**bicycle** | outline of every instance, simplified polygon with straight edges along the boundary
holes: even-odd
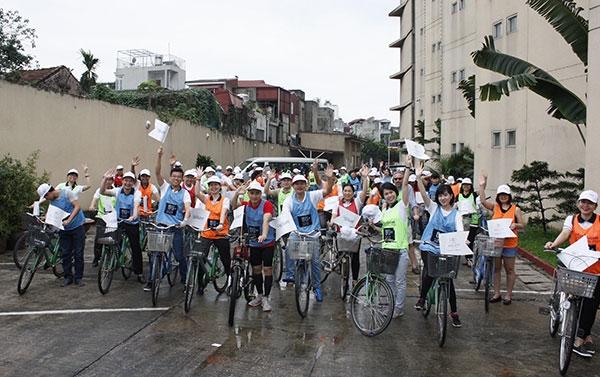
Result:
[[[152,300],[153,306],[157,305],[159,291],[161,282],[164,276],[167,276],[167,280],[170,286],[174,285],[176,281],[179,266],[176,261],[172,245],[173,241],[174,233],[167,230],[177,227],[178,225],[163,226],[151,223],[150,225],[155,229],[146,229],[148,242],[147,245],[149,252],[152,253]]]
[[[495,257],[501,257],[504,243],[504,238],[496,238],[490,237],[485,234],[478,234],[475,238],[473,254],[474,263],[473,268],[474,275],[475,291],[479,291],[482,281],[484,285],[484,304],[485,312],[489,311],[490,290],[493,284],[494,267],[495,263]],[[487,232],[484,228],[484,232],[487,233]]]
[[[184,291],[185,295],[184,304],[184,309],[185,313],[189,312],[194,294],[199,282],[198,278],[201,268],[204,272],[201,284],[204,288],[211,281],[215,289],[219,293],[224,292],[227,286],[228,275],[225,272],[225,268],[219,256],[218,249],[212,244],[207,254],[200,252],[200,240],[195,238],[194,243],[187,260],[187,273]],[[200,233],[204,231],[188,225],[196,231]]]
[[[386,273],[395,273],[399,259],[399,253],[373,246],[376,244],[381,244],[384,240],[374,241],[368,232],[356,231],[359,236],[367,238],[371,245],[366,249],[367,257],[367,273],[357,281],[350,294],[350,310],[353,322],[360,333],[366,336],[375,336],[380,334],[387,329],[392,320],[395,303],[395,298],[392,289],[387,282],[385,276]]]
[[[239,241],[238,245],[234,248],[231,269],[231,283],[229,287],[229,326],[233,326],[234,322],[235,308],[237,300],[243,292],[247,302],[250,302],[254,297],[254,289],[252,273],[252,268],[248,260],[249,252],[248,235],[244,234],[242,238],[238,237],[233,238],[233,242]]]
[[[98,234],[97,239],[97,243],[102,245],[102,252],[99,265],[98,274],[98,288],[101,294],[107,294],[109,290],[113,277],[114,272],[120,268],[124,279],[126,280],[131,276],[133,256],[128,236],[121,228],[110,227],[98,225],[96,228]]]
[[[549,332],[552,338],[558,333],[561,338],[559,350],[559,371],[561,375],[565,375],[570,363],[574,345],[574,341],[577,334],[579,318],[580,318],[583,298],[592,298],[599,276],[583,272],[572,270],[561,264],[555,268],[553,275],[552,292],[548,304],[548,308],[540,308],[539,314],[550,314],[549,328]],[[562,249],[555,250],[546,250],[544,251],[560,253]]]
[[[435,309],[437,340],[440,347],[444,346],[446,335],[448,314],[448,305],[450,286],[451,280],[457,277],[460,265],[461,255],[450,255],[434,254],[427,251],[427,275],[435,279],[434,280],[425,298],[425,303],[422,312],[423,316],[427,318],[433,305]],[[415,240],[416,244],[424,243],[439,249],[437,245],[427,241],[419,240]]]
[[[62,267],[62,256],[60,244],[60,239],[57,233],[53,230],[48,225],[44,224],[38,216],[34,216],[40,225],[32,225],[27,233],[28,237],[28,252],[24,260],[19,276],[17,286],[18,293],[22,295],[26,292],[35,274],[39,267],[46,269],[51,267],[55,276],[59,278],[64,276],[64,271]]]
[[[319,242],[318,234],[321,232],[317,230],[308,233],[294,232],[299,237],[289,237],[286,248],[291,259],[295,260],[295,299],[297,311],[302,318],[306,317],[309,306],[309,296],[312,283],[311,268],[310,263],[313,257]]]
[[[39,217],[27,212],[22,215],[22,223],[24,227],[28,229],[18,238],[13,249],[13,260],[17,268],[20,270],[27,256],[31,249],[29,241],[30,237],[29,233],[29,229],[33,226],[40,226],[43,222],[40,217]],[[55,233],[53,239],[59,240],[58,233]]]
[[[327,237],[331,237],[331,242],[326,237],[326,246],[327,251],[321,255],[321,265],[324,273],[321,282],[322,284],[332,271],[340,274],[340,296],[343,301],[349,292],[350,269],[350,263],[352,254],[359,252],[360,246],[360,237],[352,238],[345,238],[337,235],[338,232],[327,230]]]
[[[278,283],[281,280],[284,268],[285,258],[284,260],[285,250],[285,236],[275,241],[275,246],[272,265],[273,269],[273,281]]]

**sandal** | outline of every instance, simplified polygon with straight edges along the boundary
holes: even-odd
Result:
[[[497,303],[501,301],[502,300],[500,296],[498,297],[493,297],[489,299],[489,303]]]
[[[512,302],[512,300],[510,299],[504,299],[503,302],[504,305],[510,305]]]

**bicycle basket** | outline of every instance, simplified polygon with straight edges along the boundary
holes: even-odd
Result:
[[[478,235],[475,240],[476,244],[478,248],[478,252],[482,255],[492,257],[500,257],[502,254],[504,243],[504,238],[495,238],[483,235]]]
[[[337,242],[337,250],[346,252],[351,253],[355,253],[359,251],[361,242],[361,238],[357,237],[353,239],[344,238],[340,236],[338,236],[337,238],[336,236]]]
[[[174,233],[170,232],[159,231],[147,230],[148,242],[148,248],[150,251],[163,252],[167,252],[171,248],[174,235]]]
[[[41,226],[30,226],[28,236],[28,241],[30,245],[41,248],[45,247],[49,244],[50,240],[50,235],[49,231],[45,231]]]
[[[104,245],[110,245],[119,244],[121,240],[122,233],[122,229],[117,228],[113,227],[109,227],[101,225],[96,225],[96,243]]]
[[[319,238],[304,237],[300,238],[288,238],[287,248],[289,255],[290,259],[299,259],[308,260],[312,259],[315,251],[318,246],[319,242]]]
[[[369,253],[367,264],[368,270],[374,273],[379,273],[394,274],[397,268],[399,260],[400,255],[399,251],[377,248],[371,247]]]
[[[429,253],[427,253],[427,272],[428,276],[435,278],[449,278],[453,279],[457,277],[459,269],[461,257],[460,255],[444,255]]]
[[[560,291],[577,296],[589,298],[593,296],[598,279],[598,275],[595,275],[562,268],[557,268],[557,280]]]

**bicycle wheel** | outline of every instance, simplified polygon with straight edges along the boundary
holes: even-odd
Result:
[[[240,283],[242,272],[240,266],[237,261],[232,268],[232,277],[229,292],[229,315],[228,320],[229,326],[233,326],[234,322],[235,310],[236,303],[240,289]]]
[[[347,255],[341,259],[340,264],[340,296],[343,301],[348,293],[349,283],[349,276],[350,272],[349,259]]]
[[[35,274],[35,273],[41,262],[41,258],[43,258],[43,253],[41,249],[33,248],[27,255],[22,265],[18,281],[17,289],[19,294],[22,295],[26,292]]]
[[[98,286],[100,293],[104,295],[104,294],[108,293],[113,278],[114,266],[114,252],[112,246],[104,245],[101,256],[100,267],[98,271]]]
[[[325,282],[332,271],[333,263],[333,250],[326,242],[322,241],[320,245],[319,252],[319,258],[321,269],[321,284]]]
[[[422,315],[426,318],[427,318],[430,312],[432,305],[435,301],[435,288],[437,284],[437,278],[432,284],[426,296],[425,297],[425,301],[424,306],[422,311]]]
[[[485,269],[484,284],[484,303],[485,311],[488,313],[489,309],[490,289],[492,285],[493,261],[490,257],[490,260],[486,261],[485,265],[486,265]]]
[[[198,267],[198,262],[197,258],[193,257],[188,257],[188,268],[186,276],[185,294],[184,309],[185,313],[188,313],[190,309],[196,286]]]
[[[25,259],[31,249],[29,245],[28,235],[29,235],[27,230],[19,238],[15,244],[13,251],[13,258],[14,262],[18,269],[21,269]]]
[[[58,278],[62,278],[64,275],[64,269],[62,263],[62,252],[59,247],[59,249],[55,252],[57,253],[53,259],[54,259],[53,265],[52,266],[53,274]]]
[[[248,262],[246,265],[246,270],[245,275],[242,282],[244,295],[246,301],[249,302],[253,300],[256,297],[257,293],[254,282],[252,276],[252,267]]]
[[[272,267],[273,267],[272,273],[273,277],[273,281],[278,283],[281,279],[284,267],[284,260],[282,248],[280,242],[276,241],[274,254],[273,259]]]
[[[295,294],[295,299],[297,310],[299,314],[302,318],[306,317],[309,305],[309,301],[310,281],[308,273],[306,269],[308,261],[306,261],[297,264],[296,269]]]
[[[157,305],[160,284],[164,270],[162,253],[156,252],[153,257],[152,274],[153,272],[152,287],[152,299],[153,307]]]
[[[436,309],[436,322],[437,338],[439,346],[442,347],[444,344],[446,335],[448,314],[448,301],[447,292],[449,283],[448,282],[442,286],[443,285],[438,285],[438,293]]]
[[[561,322],[560,317],[560,310],[561,292],[557,290],[557,282],[555,279],[553,286],[552,293],[549,300],[549,318],[550,316],[549,325],[549,333],[551,337],[555,336]]]
[[[393,317],[394,303],[394,296],[392,290],[384,279],[372,275],[368,277],[366,276],[358,281],[351,293],[350,309],[353,322],[356,327],[363,335],[370,336],[375,336],[383,332],[389,325]]]
[[[563,331],[560,344],[559,361],[559,370],[561,375],[566,374],[571,359],[574,341],[576,334],[579,309],[579,300],[569,300],[571,304],[568,309],[561,309],[563,313]]]
[[[219,255],[218,251],[214,245],[209,249],[213,259],[212,267],[212,271],[214,271],[213,280],[213,285],[216,291],[220,293],[224,292],[227,287],[228,277],[225,271],[225,268],[223,264]]]
[[[125,247],[121,246],[121,252],[123,252],[121,270],[123,278],[126,280],[131,276],[133,259],[131,246],[129,241],[124,235],[123,242]]]
[[[474,283],[474,287],[475,291],[479,291],[482,281],[484,277],[486,265],[484,256],[478,256],[474,258],[475,263],[473,269]]]
[[[179,264],[176,262],[174,253],[172,249],[166,254],[165,266],[165,270],[167,278],[168,283],[171,287],[175,285],[177,278],[179,270]]]

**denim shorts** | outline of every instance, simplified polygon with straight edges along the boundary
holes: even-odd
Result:
[[[516,257],[517,253],[517,247],[513,247],[515,248],[504,248],[502,252],[502,257]]]

